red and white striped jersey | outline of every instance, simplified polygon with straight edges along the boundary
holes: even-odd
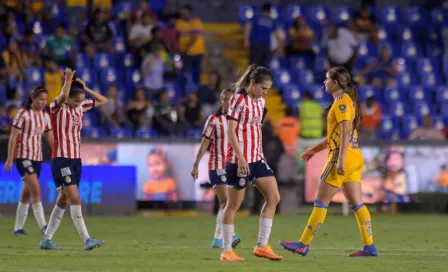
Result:
[[[204,128],[203,135],[206,138],[210,140],[211,144],[210,149],[209,166],[209,170],[225,169],[226,157],[228,147],[227,134],[227,121],[226,116],[221,113],[217,113],[212,115],[208,118]]]
[[[61,157],[59,158],[80,159],[81,132],[83,113],[95,107],[95,101],[91,99],[86,99],[76,108],[70,108],[67,104],[57,105],[55,99],[50,105],[50,115],[52,126],[54,129],[54,140],[52,154],[52,158]]]
[[[245,90],[241,90],[233,96],[230,102],[229,112],[227,116],[229,120],[234,120],[238,122],[236,133],[240,148],[247,162],[252,163],[262,160],[264,158],[262,150],[262,137],[261,126],[263,121],[265,105],[265,98],[259,98],[251,99]],[[236,154],[233,151],[233,149],[229,141],[227,157],[227,162],[237,164],[238,162]]]
[[[42,134],[52,129],[50,118],[47,112],[42,111],[36,112],[28,108],[21,108],[18,112],[13,121],[12,126],[20,130],[19,137],[15,146],[14,158],[26,159],[36,161],[43,161],[42,148]]]

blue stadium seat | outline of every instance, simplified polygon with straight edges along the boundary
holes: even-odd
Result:
[[[284,57],[274,57],[276,56],[272,57],[269,66],[269,68],[273,70],[278,69],[282,69],[287,67],[287,64],[286,66],[287,59]]]
[[[418,38],[418,32],[410,27],[406,26],[402,26],[404,27],[397,27],[397,31],[399,31],[399,41],[406,43],[407,42],[416,42]]]
[[[429,99],[426,94],[424,88],[423,90],[422,86],[411,86],[408,93],[409,97],[409,101],[414,104],[415,103],[426,103],[428,100]]]
[[[157,137],[158,135],[157,131],[152,129],[148,129],[140,128],[142,129],[138,129],[136,133],[136,137],[141,138],[148,139],[153,137]]]
[[[375,97],[377,101],[382,101],[381,92],[380,88],[368,85],[363,85],[365,86],[361,86],[358,91],[359,97],[362,102],[365,102],[368,97],[373,96]]]
[[[433,44],[425,44],[425,55],[431,58],[441,58],[444,52],[443,45]]]
[[[300,16],[305,16],[306,14],[305,10],[303,6],[295,5],[288,5],[284,10],[283,15],[284,13],[284,21],[287,27],[291,26],[293,22],[295,19],[296,18]]]
[[[428,20],[428,15],[425,9],[421,8],[413,7],[407,9],[407,13],[406,20],[405,20],[409,25],[416,26],[421,26],[426,25],[429,23]]]
[[[326,71],[329,66],[328,62],[326,58],[327,57],[321,56],[317,56],[315,59],[314,69],[313,70],[317,76],[319,75],[323,75]]]
[[[416,61],[416,70],[419,75],[429,74],[433,73],[437,73],[439,71],[438,68],[439,65],[435,60],[427,58],[418,58]]]
[[[293,78],[295,82],[298,86],[305,87],[315,83],[314,76],[313,72],[311,70],[303,69],[295,69],[294,71]]]
[[[439,86],[436,91],[436,100],[438,104],[448,104],[448,86]]]
[[[275,84],[277,87],[282,88],[287,85],[291,83],[291,77],[288,71],[284,69],[280,69],[278,70],[274,70],[274,76]]]
[[[76,73],[78,77],[85,81],[86,85],[90,87],[95,85],[96,84],[97,84],[96,78],[96,74],[92,72],[92,70],[88,68],[83,68],[78,70],[77,69]]]
[[[4,85],[0,85],[0,101],[5,101],[7,100],[6,87]]]
[[[332,20],[335,24],[340,25],[344,25],[348,24],[353,16],[354,13],[353,8],[347,7],[338,7],[332,10]]]
[[[105,130],[101,128],[95,127],[92,127],[88,128],[83,128],[82,131],[82,136],[86,137],[97,138],[106,136]]]
[[[116,138],[121,139],[119,138],[130,137],[132,136],[132,133],[130,129],[124,128],[112,128],[110,132],[110,136]]]
[[[292,69],[290,70],[301,69],[308,69],[312,68],[311,58],[307,57],[291,57],[293,58],[289,58],[289,67]]]
[[[402,102],[398,102],[396,103],[390,103],[388,113],[389,111],[390,115],[397,118],[401,118],[409,114],[409,110],[408,105]]]
[[[114,68],[114,64],[113,59],[111,55],[106,53],[97,53],[94,58],[94,68],[99,71],[110,68]]]
[[[440,107],[440,116],[444,118],[448,118],[448,103],[443,103],[445,104],[441,104]]]
[[[78,52],[76,56],[76,69],[89,68],[91,68],[91,66],[89,62],[88,56],[84,53],[82,52]]]
[[[431,115],[433,122],[433,127],[440,130],[444,129],[447,125],[443,118],[435,115],[433,115],[432,117]]]
[[[239,12],[238,19],[240,24],[244,24],[251,20],[255,14],[256,11],[255,10],[251,5],[240,5],[239,8]]]
[[[33,86],[42,85],[44,79],[43,74],[43,70],[38,68],[28,68],[26,69],[25,70],[25,78],[26,82],[29,86]]]
[[[330,19],[329,14],[328,8],[324,6],[313,6],[309,9],[308,14],[308,16],[310,24],[317,26],[324,26],[328,24]]]
[[[433,107],[434,105],[429,104],[425,102],[419,103],[416,102],[413,106],[413,112],[416,117],[419,117],[430,114],[430,115],[435,113],[435,111]]]
[[[296,108],[300,101],[301,96],[301,92],[300,88],[296,85],[291,84],[283,88],[283,98],[286,104],[287,104],[293,108]]]
[[[91,112],[87,112],[83,114],[82,122],[83,128],[83,129],[90,128],[94,126],[94,118],[92,113]]]
[[[109,85],[114,84],[120,86],[121,86],[121,83],[120,76],[115,69],[111,68],[107,68],[109,69],[102,69],[100,72],[100,84],[102,89],[106,89]]]
[[[443,42],[443,40],[441,34],[441,30],[437,28],[431,27],[427,27],[429,28],[425,28],[425,30],[423,34],[424,40],[425,43],[436,44],[442,44]]]
[[[122,27],[120,22],[118,21],[109,21],[108,24],[114,36],[121,36],[125,34]]]
[[[359,42],[358,49],[358,53],[357,57],[358,57],[361,59],[367,59],[367,58],[376,56],[376,52],[375,47],[371,42]]]
[[[402,57],[404,57],[410,59],[415,59],[421,56],[422,56],[422,52],[421,47],[417,44],[413,42],[405,42],[402,44],[401,51]]]
[[[400,134],[401,138],[406,139],[408,138],[413,131],[419,127],[419,124],[417,118],[411,116],[407,116],[403,118],[401,124],[401,132]]]
[[[134,1],[120,1],[120,2],[113,5],[113,13],[118,17],[120,17],[126,13],[131,13],[136,7],[136,2]]]
[[[117,54],[122,54],[126,52],[126,40],[121,36],[115,36],[113,40],[113,45]]]
[[[381,119],[381,121],[380,125],[378,129],[377,136],[379,139],[386,140],[391,140],[393,137],[396,130],[398,126],[398,120],[390,116],[384,115],[383,115]]]
[[[399,74],[397,80],[399,87],[403,88],[407,88],[411,86],[416,83],[415,77],[413,74],[404,72]]]
[[[271,18],[275,20],[279,19],[280,13],[281,15],[281,11],[280,7],[274,5],[271,7],[270,16]]]
[[[426,89],[430,89],[434,90],[440,83],[440,80],[436,73],[429,73],[427,74],[425,74],[421,75],[421,85]]]
[[[403,92],[401,88],[397,87],[386,87],[384,91],[384,101],[387,103],[395,103],[399,102],[403,100]]]
[[[392,38],[392,33],[390,33],[390,29],[387,28],[382,26],[379,26],[378,29],[378,37],[380,41],[390,41]]]
[[[327,92],[326,94],[325,88],[321,85],[313,84],[315,85],[308,86],[307,90],[310,91],[313,96],[314,100],[321,104],[325,107],[329,106],[332,102],[333,98]]]
[[[202,137],[202,130],[200,129],[189,129],[187,132],[187,137],[190,138],[196,138],[198,139]]]
[[[379,19],[383,24],[388,25],[396,25],[400,23],[401,23],[400,17],[401,19],[401,13],[399,9],[394,7],[388,7],[381,9],[381,11],[379,13]]]
[[[139,70],[137,69],[127,69],[125,73],[126,78],[125,79],[126,88],[128,92],[132,92],[135,88],[141,84],[142,80],[142,78]]]
[[[404,58],[399,57],[401,58],[396,58],[395,61],[397,65],[397,68],[400,73],[405,72],[409,73],[412,72],[413,72],[413,62],[408,60]]]
[[[445,15],[443,10],[441,9],[433,9],[431,12],[431,25],[434,26],[441,27],[445,25],[447,20],[445,19]]]

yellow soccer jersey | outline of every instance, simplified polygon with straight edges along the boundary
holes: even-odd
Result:
[[[330,109],[327,119],[327,135],[328,147],[330,152],[336,150],[340,148],[340,134],[341,136],[340,122],[345,121],[349,121],[351,126],[350,141],[349,148],[358,148],[358,135],[356,129],[353,129],[352,125],[355,118],[355,104],[347,93],[343,93],[336,97],[334,102]]]

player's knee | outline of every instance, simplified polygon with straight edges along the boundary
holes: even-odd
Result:
[[[240,203],[229,203],[229,202],[225,205],[225,209],[227,212],[236,213],[239,209],[241,205]]]
[[[224,199],[219,201],[219,205],[220,209],[223,209],[221,210],[225,209],[227,203],[227,199]]]
[[[57,206],[62,209],[66,209],[67,208],[69,203],[68,200],[69,199],[58,199],[56,203]]]
[[[273,193],[267,197],[266,200],[267,205],[273,205],[275,206],[280,202],[281,198],[279,193]]]

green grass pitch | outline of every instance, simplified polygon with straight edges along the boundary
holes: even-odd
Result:
[[[246,258],[246,262],[236,263],[219,262],[220,249],[209,249],[214,230],[215,218],[210,216],[184,217],[85,217],[90,236],[105,240],[105,246],[86,253],[68,212],[53,240],[64,250],[57,252],[42,251],[37,248],[41,237],[31,212],[24,228],[30,235],[15,237],[11,233],[14,222],[14,217],[0,217],[0,271],[177,271],[233,271],[333,271],[355,272],[376,271],[432,271],[448,271],[448,217],[440,215],[421,215],[373,216],[373,232],[379,252],[379,258],[347,258],[346,254],[362,246],[354,216],[329,215],[313,242],[308,256],[302,257],[284,251],[278,244],[279,239],[297,239],[306,223],[308,215],[286,216],[278,216],[274,222],[270,243],[276,252],[281,253],[284,258],[280,263],[252,257],[252,250],[256,242],[258,231],[258,217],[236,217],[236,232],[243,237],[243,241],[237,251],[239,255]]]

